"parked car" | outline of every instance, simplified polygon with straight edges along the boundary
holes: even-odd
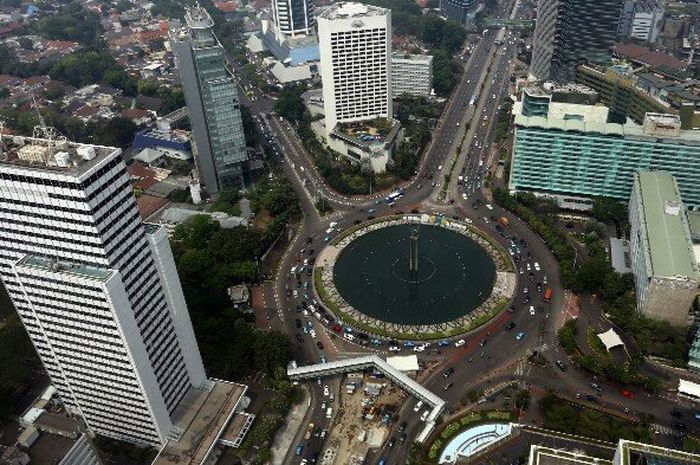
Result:
[[[519,332],[516,336],[516,340],[521,340],[525,337],[526,333],[524,332]]]
[[[556,364],[560,370],[564,372],[567,371],[567,367],[561,360],[557,360],[556,363]]]

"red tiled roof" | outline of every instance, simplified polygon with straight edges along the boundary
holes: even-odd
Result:
[[[166,199],[146,194],[143,194],[136,199],[138,211],[142,219],[146,219],[160,208],[170,202]]]
[[[128,109],[123,109],[121,113],[123,117],[130,119],[135,120],[150,116],[150,113],[146,110],[136,108],[132,109],[130,108]]]
[[[654,51],[642,46],[632,43],[617,43],[613,50],[614,54],[640,64],[647,65],[656,68],[660,66],[665,65],[678,70],[685,70],[689,65],[671,55],[662,52]]]
[[[87,118],[93,116],[98,112],[98,108],[86,105],[81,107],[74,111],[73,115],[79,117]]]
[[[234,2],[226,1],[222,1],[218,2],[214,3],[216,9],[217,9],[222,12],[226,13],[230,13],[236,11],[238,7]]]

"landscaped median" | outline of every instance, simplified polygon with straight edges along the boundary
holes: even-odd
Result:
[[[514,413],[507,411],[486,411],[482,412],[471,412],[457,418],[445,425],[441,432],[435,435],[433,440],[428,449],[426,457],[429,462],[437,462],[443,450],[453,437],[469,428],[486,423],[510,423],[514,418]]]

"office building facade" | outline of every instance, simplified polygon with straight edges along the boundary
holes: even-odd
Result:
[[[391,13],[388,9],[351,2],[343,2],[332,5],[317,17],[321,64],[326,132],[331,133],[338,123],[350,123],[370,120],[379,117],[388,118],[392,116],[391,84],[390,80],[391,52]]]
[[[521,101],[513,106],[515,134],[509,186],[512,191],[524,190],[545,194],[556,199],[563,208],[589,210],[591,197],[604,196],[627,202],[632,190],[634,172],[638,170],[667,171],[674,175],[678,183],[683,202],[690,210],[700,209],[700,185],[696,182],[700,177],[700,136],[694,131],[680,129],[680,119],[675,115],[647,114],[644,125],[608,123],[608,108],[599,106],[563,104],[550,102],[546,116],[526,116],[522,111],[525,106]]]
[[[244,169],[247,158],[245,139],[236,84],[226,67],[226,60],[224,51],[213,31],[214,23],[207,11],[198,5],[186,9],[185,19],[188,27],[171,34],[171,43],[187,103],[194,141],[193,152],[200,180],[210,195],[224,189],[237,189],[245,187]]]
[[[441,0],[440,5],[440,12],[449,20],[455,21],[463,25],[469,24],[473,22],[479,6],[479,0]]]
[[[600,102],[610,108],[611,120],[624,123],[626,118],[630,118],[638,124],[642,124],[647,113],[665,113],[671,110],[669,106],[654,98],[636,85],[635,76],[626,76],[611,70],[600,69],[591,65],[584,64],[578,66],[575,78],[576,82],[587,86],[597,91],[600,98]]]
[[[0,211],[3,233],[0,237],[0,276],[48,374],[69,411],[82,418],[92,433],[130,442],[158,446],[164,444],[172,426],[171,416],[189,389],[205,383],[205,374],[165,231],[160,226],[144,225],[141,221],[120,149],[75,144],[58,139],[16,139],[5,137],[0,142],[3,158],[0,162]]]
[[[308,35],[312,33],[315,22],[314,17],[314,6],[312,0],[272,0],[272,6],[273,22],[277,31],[282,34],[287,36]]]
[[[675,326],[684,327],[692,321],[691,309],[698,292],[700,281],[688,222],[675,179],[670,173],[659,171],[637,171],[634,175],[633,187],[629,202],[630,240],[630,260],[635,282],[637,308],[640,313],[650,318],[666,321]]]
[[[431,95],[433,70],[432,65],[434,57],[427,55],[393,54],[391,58],[391,83],[392,93],[394,98],[398,97],[404,94],[427,97]]]
[[[533,41],[533,48],[530,75],[533,80],[544,81],[569,82],[574,80],[576,66],[583,62],[604,64],[610,61],[612,49],[616,41],[618,24],[623,0],[538,0],[536,26]]]
[[[662,6],[655,0],[626,0],[623,6],[618,27],[618,36],[622,39],[634,39],[650,43],[654,43],[658,38],[663,20],[664,10]]]

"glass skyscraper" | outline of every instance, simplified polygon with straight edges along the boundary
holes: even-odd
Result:
[[[569,82],[574,80],[576,66],[583,62],[603,64],[610,60],[612,48],[616,40],[618,23],[624,0],[538,0],[536,26],[533,42],[533,51],[530,71],[530,75],[538,80],[545,81]]]
[[[209,194],[214,194],[223,189],[236,189],[244,187],[243,165],[247,158],[245,140],[236,83],[226,68],[225,52],[213,32],[213,20],[205,9],[197,5],[188,9],[185,16],[187,28],[173,34],[171,42],[180,74],[190,118],[194,140],[194,154],[200,179]]]
[[[516,130],[509,186],[511,190],[527,190],[551,195],[559,200],[560,205],[583,209],[587,208],[585,198],[603,196],[628,201],[632,189],[635,171],[642,169],[649,171],[663,170],[675,175],[683,202],[689,209],[700,210],[700,135],[695,131],[681,130],[678,116],[647,113],[643,126],[632,124],[621,125],[607,122],[608,108],[598,106],[550,103],[546,116],[525,116],[522,102],[517,102],[514,108]]]

